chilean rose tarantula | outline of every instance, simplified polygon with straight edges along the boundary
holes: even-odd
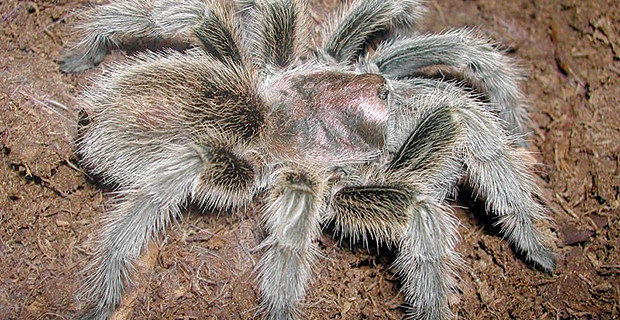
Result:
[[[554,267],[554,255],[532,223],[546,216],[522,150],[527,125],[527,110],[518,86],[519,76],[510,59],[468,29],[422,36],[413,29],[423,11],[423,0],[359,0],[345,6],[323,31],[323,44],[310,51],[309,16],[304,0],[251,0],[227,1],[171,0],[118,0],[91,10],[81,28],[81,40],[61,58],[60,67],[63,72],[79,72],[99,64],[109,49],[139,40],[178,40],[188,45],[190,49],[142,53],[126,62],[110,67],[83,96],[81,103],[88,117],[77,144],[85,168],[119,190],[83,288],[92,306],[82,319],[108,319],[119,303],[140,253],[173,221],[180,218],[188,200],[207,208],[241,209],[260,195],[265,204],[261,214],[267,236],[259,247],[265,251],[257,266],[262,312],[269,319],[297,319],[318,252],[317,243],[322,226],[330,225],[342,236],[358,242],[372,239],[399,249],[394,266],[402,282],[407,316],[416,319],[445,319],[453,316],[446,299],[455,287],[455,266],[461,262],[455,248],[457,222],[445,199],[454,196],[458,185],[464,183],[486,201],[486,211],[495,215],[504,237],[530,262],[549,273]],[[422,75],[421,71],[435,65],[447,66],[458,72],[461,81]]]

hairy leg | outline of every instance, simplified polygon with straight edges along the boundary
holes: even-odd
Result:
[[[304,297],[307,283],[312,273],[311,266],[317,255],[317,248],[315,242],[320,234],[320,213],[323,188],[321,180],[316,176],[299,167],[295,169],[282,169],[278,174],[278,186],[271,190],[263,216],[263,220],[269,235],[261,245],[267,249],[257,266],[259,275],[258,282],[263,299],[262,308],[268,318],[274,320],[299,319],[301,315],[298,308]]]
[[[231,152],[221,149],[216,150],[199,147],[190,148],[177,146],[177,156],[173,159],[167,159],[154,164],[153,175],[146,178],[129,191],[120,191],[115,208],[106,220],[102,239],[93,261],[87,270],[87,277],[83,289],[85,295],[92,304],[92,309],[81,319],[107,319],[120,302],[126,285],[130,280],[136,260],[152,239],[162,232],[171,221],[180,217],[180,209],[190,196],[204,204],[226,208],[247,204],[251,199],[254,189],[254,171],[249,162],[235,156]],[[238,170],[229,170],[232,162]]]
[[[137,0],[117,1],[94,8],[85,13],[85,21],[79,28],[79,40],[60,59],[60,70],[67,73],[78,72],[91,68],[100,62],[111,47],[142,39],[162,40],[169,39],[174,39],[196,44],[201,43],[207,52],[219,59],[229,59],[236,62],[241,60],[241,54],[237,45],[239,38],[236,27],[233,22],[231,9],[217,4],[194,0],[187,1],[173,0]]]
[[[306,0],[257,0],[253,1],[242,1],[242,14],[249,18],[249,22],[244,25],[249,36],[248,43],[255,62],[262,68],[273,69],[283,68],[293,63],[298,59],[306,55],[310,44],[309,42],[310,36],[308,31],[310,27],[309,14],[307,10]]]
[[[432,197],[420,195],[412,200],[408,215],[410,219],[403,238],[400,243],[400,253],[394,264],[397,271],[402,275],[403,289],[408,306],[407,315],[413,319],[447,319],[453,316],[447,302],[448,294],[454,291],[456,284],[455,280],[456,276],[455,269],[460,263],[460,258],[454,249],[457,240],[456,231],[457,222],[448,208],[437,203]]]
[[[372,185],[349,186],[341,189],[332,196],[330,204],[330,210],[328,220],[334,223],[335,230],[340,234],[341,238],[349,238],[352,243],[356,243],[360,240],[368,246],[368,237],[375,240],[380,244],[392,245],[397,244],[398,240],[394,235],[403,233],[408,221],[405,211],[410,199],[410,194],[401,188],[378,184]]]
[[[174,203],[169,207],[164,207],[158,204],[142,191],[125,192],[117,199],[118,203],[107,219],[101,242],[90,265],[85,271],[87,275],[81,290],[81,296],[89,302],[89,310],[80,319],[93,319],[104,320],[109,318],[120,303],[122,296],[134,270],[134,264],[152,239],[158,235],[174,218],[178,217],[179,203]]]
[[[530,261],[547,272],[552,272],[555,264],[553,252],[543,244],[543,236],[536,230],[533,221],[547,219],[545,207],[536,201],[536,197],[540,192],[528,169],[528,161],[522,154],[512,147],[502,134],[501,125],[494,119],[480,110],[472,109],[461,111],[459,116],[466,127],[466,143],[467,153],[464,158],[467,169],[467,177],[469,183],[477,193],[485,198],[487,211],[491,211],[499,216],[498,222],[504,235],[517,251],[524,253],[526,260]]]
[[[376,65],[381,73],[391,77],[398,78],[409,76],[423,67],[435,65],[448,65],[464,72],[465,80],[482,89],[498,113],[500,118],[506,121],[507,131],[512,135],[517,135],[519,145],[526,146],[524,139],[528,132],[529,120],[527,114],[527,106],[518,84],[522,77],[512,60],[496,49],[485,39],[478,37],[468,30],[455,30],[444,34],[436,35],[423,35],[415,36],[385,44],[379,47],[370,61]]]
[[[229,209],[246,205],[250,203],[256,191],[259,166],[256,161],[245,156],[243,146],[232,147],[208,147],[204,145],[196,148],[203,162],[203,167],[200,181],[192,191],[191,198],[206,207],[211,207]]]
[[[501,126],[500,120],[490,112],[480,103],[456,87],[446,87],[439,89],[409,86],[410,93],[416,94],[395,103],[405,116],[407,105],[414,105],[419,108],[409,115],[415,119],[409,122],[412,132],[390,166],[417,168],[420,156],[425,153],[417,151],[415,147],[425,142],[423,136],[451,137],[444,141],[451,141],[451,146],[439,149],[452,153],[454,157],[446,163],[453,172],[447,176],[454,181],[445,181],[447,185],[453,184],[463,170],[471,184],[479,195],[486,199],[487,210],[498,215],[503,234],[518,250],[524,253],[527,260],[533,262],[547,271],[552,271],[554,266],[553,254],[543,243],[541,236],[534,226],[534,221],[546,218],[545,210],[536,200],[539,191],[533,182],[524,158],[511,144],[510,140]],[[427,181],[442,181],[445,170],[446,169],[428,171]],[[407,83],[401,82],[394,85],[396,89],[406,89]],[[409,141],[414,143],[407,147]]]
[[[330,218],[341,233],[353,237],[366,239],[367,234],[381,242],[398,245],[399,253],[394,265],[401,277],[402,288],[407,306],[407,317],[415,319],[447,319],[452,315],[447,302],[447,295],[455,289],[454,268],[461,261],[454,249],[456,242],[456,222],[449,210],[422,189],[407,182],[398,182],[402,174],[392,170],[393,175],[389,173],[385,174],[390,177],[380,179],[374,184],[343,188],[333,195],[330,205]]]
[[[386,0],[364,0],[354,2],[342,9],[335,23],[327,26],[326,35],[323,45],[324,52],[337,62],[353,62],[359,57],[367,43],[381,32],[401,29],[410,30],[424,12],[423,0],[410,0],[402,1]]]

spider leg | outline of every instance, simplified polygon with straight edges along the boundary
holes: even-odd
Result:
[[[378,48],[371,60],[383,74],[393,78],[401,78],[409,76],[423,67],[435,65],[446,65],[464,71],[465,79],[483,90],[501,119],[505,120],[506,130],[511,134],[519,136],[518,145],[526,146],[524,139],[528,131],[529,120],[527,114],[527,106],[522,102],[524,98],[519,88],[518,82],[521,78],[520,72],[509,58],[492,46],[487,40],[475,36],[472,31],[461,29],[438,35],[418,35],[384,44]]]
[[[456,86],[445,84],[439,87],[420,85],[414,79],[407,81],[393,81],[393,88],[398,95],[394,98],[393,109],[394,116],[403,118],[390,131],[402,137],[390,137],[387,141],[397,141],[395,155],[384,171],[367,173],[362,170],[353,181],[362,181],[361,185],[343,188],[334,194],[330,203],[330,219],[334,222],[336,229],[347,235],[365,240],[367,234],[382,242],[397,244],[401,252],[394,265],[403,278],[403,289],[409,306],[408,315],[415,319],[443,319],[452,316],[446,301],[447,294],[454,288],[454,267],[462,261],[454,251],[456,221],[442,202],[450,189],[454,188],[461,176],[466,175],[479,194],[486,197],[488,210],[498,214],[503,233],[526,258],[548,271],[553,270],[553,254],[541,243],[541,237],[534,228],[533,220],[544,218],[544,209],[533,199],[537,191],[518,152],[510,144],[496,117],[473,97]]]
[[[394,265],[402,280],[402,288],[407,306],[407,316],[416,319],[446,319],[452,315],[447,303],[447,295],[455,289],[455,268],[461,261],[454,249],[456,242],[456,221],[448,208],[440,204],[438,200],[428,194],[420,184],[398,178],[401,174],[393,171],[385,178],[381,178],[362,186],[346,187],[335,193],[330,204],[331,214],[330,218],[335,224],[336,229],[346,235],[365,238],[367,233],[381,242],[398,245],[399,253]]]
[[[364,0],[351,3],[342,8],[336,21],[327,26],[326,35],[323,45],[325,53],[337,62],[353,62],[358,58],[367,43],[381,32],[391,30],[401,29],[410,30],[425,11],[423,6],[424,0],[407,0],[403,1],[387,0]]]
[[[267,249],[257,266],[259,287],[263,298],[262,309],[267,314],[269,319],[296,319],[300,317],[298,306],[305,294],[306,285],[311,276],[311,271],[312,264],[318,254],[318,250],[315,242],[320,234],[320,215],[322,192],[323,187],[319,178],[303,169],[282,169],[278,174],[279,186],[271,190],[263,216],[263,220],[269,235],[261,245]]]
[[[144,188],[121,192],[117,200],[116,208],[112,211],[107,219],[105,228],[94,259],[86,270],[87,276],[81,291],[83,296],[92,304],[90,311],[80,319],[107,319],[119,304],[127,283],[131,280],[131,275],[134,270],[134,265],[143,250],[153,238],[163,231],[170,222],[180,216],[179,209],[192,188],[194,173],[200,173],[200,161],[198,157],[189,157],[172,165],[170,171],[164,172],[157,179],[166,179],[166,189],[156,185],[157,191]],[[165,193],[159,195],[160,190]]]
[[[154,40],[177,39],[191,43],[201,44],[206,51],[221,60],[229,59],[235,62],[241,62],[241,55],[237,46],[239,39],[237,28],[233,23],[231,9],[214,2],[210,3],[194,0],[187,1],[173,0],[129,0],[127,1],[116,1],[87,11],[84,17],[86,21],[80,28],[80,40],[68,51],[61,57],[59,62],[61,71],[69,73],[80,72],[93,67],[103,60],[104,56],[111,47],[120,45],[145,38]]]
[[[250,75],[241,69],[221,62],[201,52],[192,51],[185,54],[173,51],[163,55],[150,53],[138,56],[132,64],[112,67],[113,71],[101,77],[97,83],[83,98],[83,105],[90,119],[79,142],[78,151],[82,156],[84,165],[104,179],[117,185],[121,191],[118,203],[107,222],[99,248],[89,269],[84,291],[94,307],[82,319],[106,319],[119,303],[135,262],[142,251],[173,220],[180,217],[180,210],[189,198],[207,206],[230,208],[244,205],[250,202],[258,184],[256,174],[259,169],[249,147],[262,124],[260,100],[255,96]]]
[[[259,0],[257,1],[247,1],[242,5],[246,12],[241,12],[248,16],[250,21],[246,26],[249,36],[249,45],[255,50],[250,50],[259,67],[280,69],[286,67],[305,55],[309,46],[309,36],[308,32],[310,23],[305,0]]]
[[[466,137],[468,153],[464,158],[467,169],[467,176],[469,184],[476,190],[478,194],[486,198],[486,209],[500,216],[498,222],[505,237],[515,246],[516,250],[525,254],[525,258],[548,272],[552,272],[554,268],[554,255],[542,242],[542,237],[535,227],[533,222],[537,220],[546,219],[545,208],[536,201],[536,197],[540,192],[528,170],[528,161],[515,149],[510,144],[502,134],[501,125],[491,117],[480,110],[471,109],[471,112],[461,112],[462,120],[466,126]]]
[[[451,152],[452,157],[438,157],[444,159],[445,167],[441,170],[425,170],[425,181],[440,181],[433,184],[433,189],[440,190],[455,184],[460,172],[465,174],[470,184],[478,194],[486,199],[486,210],[498,215],[502,233],[517,250],[525,254],[525,258],[551,273],[554,267],[554,255],[542,242],[542,237],[533,225],[535,220],[546,219],[544,207],[535,200],[539,192],[527,168],[527,162],[511,144],[497,117],[490,112],[480,103],[458,88],[447,86],[440,90],[414,86],[397,81],[394,85],[395,91],[406,92],[409,88],[411,96],[395,104],[403,112],[410,105],[422,106],[410,117],[419,117],[411,123],[412,132],[402,145],[390,166],[397,169],[409,166],[414,171],[423,163],[432,161],[433,157],[429,157],[417,147],[427,137],[451,137],[446,140],[450,144],[438,149]]]
[[[254,171],[249,162],[222,149],[212,150],[203,147],[187,148],[180,147],[175,151],[179,154],[154,165],[159,168],[152,171],[153,175],[136,185],[129,191],[121,191],[115,208],[110,214],[100,243],[94,259],[86,271],[88,275],[82,289],[84,295],[93,305],[89,313],[85,314],[81,319],[107,319],[119,304],[127,283],[131,281],[131,277],[136,261],[145,247],[174,220],[180,218],[180,209],[190,197],[204,204],[225,208],[246,204],[252,199],[254,181]],[[213,170],[214,166],[221,170]]]
[[[335,230],[343,237],[349,238],[352,243],[356,243],[360,240],[367,245],[368,241],[368,236],[380,243],[391,245],[398,242],[398,237],[394,238],[395,234],[402,233],[406,227],[408,218],[405,213],[405,209],[409,203],[410,195],[407,191],[400,188],[380,184],[374,185],[350,186],[342,188],[331,197],[331,208],[328,219],[334,223]]]
[[[455,275],[455,267],[460,263],[460,256],[453,250],[457,240],[456,231],[457,223],[447,207],[441,205],[429,196],[419,195],[413,198],[408,214],[409,222],[399,245],[399,254],[393,265],[402,277],[402,289],[405,295],[408,306],[407,315],[414,319],[439,319],[450,318],[452,314],[447,302],[447,295],[456,288]]]

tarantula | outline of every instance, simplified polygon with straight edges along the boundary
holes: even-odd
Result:
[[[532,223],[546,216],[522,150],[527,124],[527,110],[517,83],[521,80],[513,63],[490,43],[467,29],[423,36],[413,30],[423,11],[423,0],[362,0],[346,5],[324,30],[322,44],[310,50],[309,21],[305,0],[241,0],[236,2],[185,0],[118,0],[91,10],[82,29],[81,40],[61,58],[60,67],[63,72],[79,72],[100,63],[108,49],[141,39],[180,40],[190,46],[184,51],[145,52],[109,68],[84,94],[81,103],[89,118],[78,140],[78,152],[89,171],[119,188],[118,194],[84,285],[92,306],[82,319],[107,319],[118,305],[136,260],[147,244],[179,216],[188,200],[207,208],[233,209],[247,205],[258,196],[263,198],[262,222],[268,234],[260,246],[265,251],[257,267],[263,314],[270,319],[293,319],[301,316],[300,308],[317,254],[317,242],[322,226],[331,225],[340,235],[356,241],[374,240],[398,248],[394,267],[402,280],[407,316],[418,319],[444,319],[453,316],[446,299],[455,286],[454,268],[460,261],[455,248],[457,222],[446,202],[463,182],[486,201],[486,210],[496,215],[504,237],[529,261],[549,273],[554,267],[554,256]],[[462,81],[420,76],[422,68],[443,64],[461,73]]]

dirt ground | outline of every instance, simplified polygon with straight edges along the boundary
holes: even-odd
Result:
[[[430,11],[423,24],[426,31],[437,32],[455,27],[474,26],[505,46],[530,75],[522,86],[532,106],[531,115],[535,122],[531,151],[540,164],[535,166],[556,224],[545,226],[545,232],[554,236],[558,255],[556,272],[550,276],[528,267],[490,227],[475,217],[481,215],[480,209],[459,210],[461,240],[458,249],[468,266],[460,272],[459,294],[451,298],[452,307],[462,319],[616,319],[620,317],[620,173],[620,4],[616,1],[559,1],[429,0]],[[60,74],[55,60],[70,38],[76,10],[87,6],[86,1],[28,1],[0,0],[0,288],[0,319],[74,319],[83,307],[74,294],[81,282],[81,271],[92,255],[93,244],[107,198],[106,193],[82,172],[73,149],[77,118],[76,97],[92,76],[102,72],[100,67],[78,76]],[[263,235],[258,225],[257,207],[231,215],[190,210],[183,221],[172,227],[159,245],[153,245],[141,268],[139,285],[131,292],[117,319],[254,319],[259,295],[253,285],[253,268],[260,254],[253,250]],[[394,256],[389,250],[341,247],[326,231],[320,242],[322,257],[315,267],[316,279],[312,282],[304,308],[309,319],[399,319],[403,316],[397,278],[390,266]],[[319,23],[336,5],[333,0],[313,1],[313,18]]]

